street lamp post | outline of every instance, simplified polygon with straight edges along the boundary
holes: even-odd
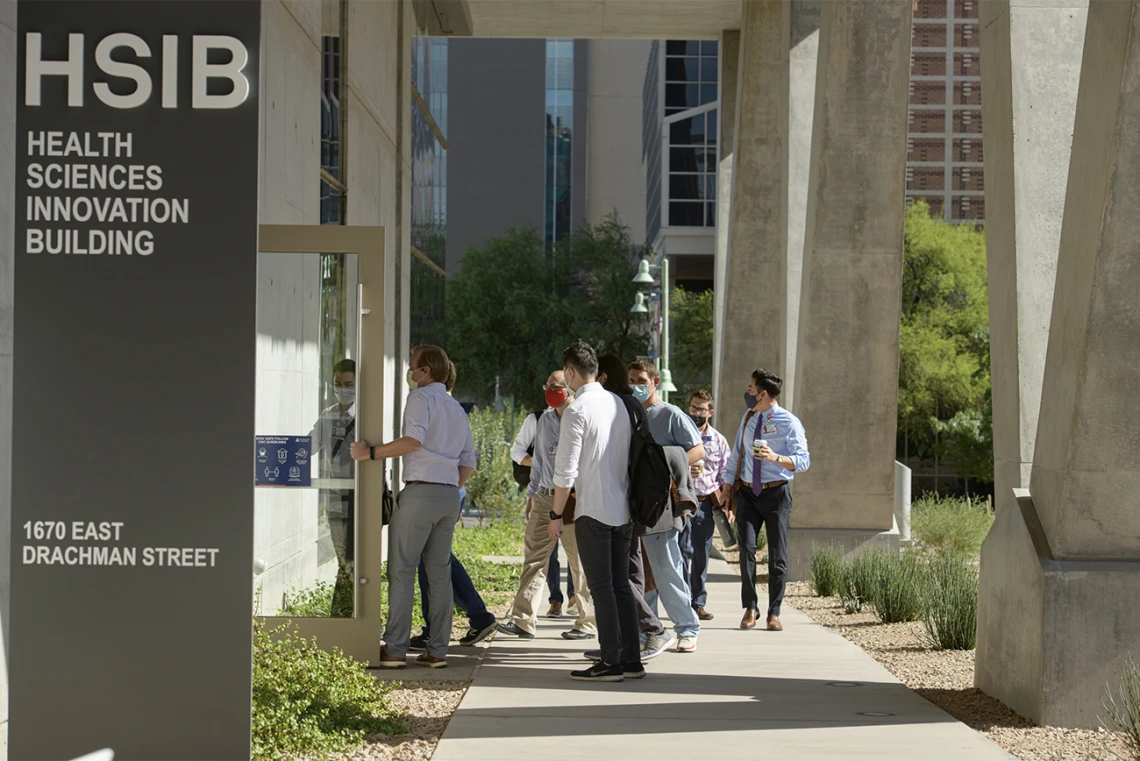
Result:
[[[662,400],[668,402],[669,394],[678,390],[671,380],[671,373],[669,368],[670,304],[669,265],[668,257],[663,255],[661,265],[654,265],[643,259],[639,262],[638,273],[632,281],[638,284],[654,284],[654,279],[650,270],[661,269],[662,291],[661,301],[663,313],[662,336],[660,356],[658,360],[660,379],[658,390]],[[644,313],[648,311],[644,305],[645,301],[643,294],[639,293],[637,301],[631,311],[635,313]]]

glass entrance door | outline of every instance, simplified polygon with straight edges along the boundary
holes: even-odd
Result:
[[[337,646],[352,656],[372,663],[378,658],[381,627],[382,469],[369,467],[360,472],[350,455],[350,445],[370,432],[377,441],[383,429],[384,283],[383,228],[334,226],[261,226],[259,240],[256,357],[256,425],[254,445],[255,541],[254,584],[259,613],[271,624],[291,619],[304,637],[315,636],[324,647]]]

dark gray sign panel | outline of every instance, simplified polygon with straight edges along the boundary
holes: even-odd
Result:
[[[253,501],[250,467],[254,414],[260,4],[256,2],[157,1],[21,2],[17,10],[19,45],[17,121],[10,699],[10,757],[17,760],[68,759],[106,746],[118,759],[245,759],[249,758]]]

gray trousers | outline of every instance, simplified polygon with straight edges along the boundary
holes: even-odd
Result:
[[[458,489],[447,486],[416,484],[407,486],[399,493],[389,530],[389,554],[387,570],[389,612],[384,636],[385,650],[390,656],[405,657],[410,643],[416,572],[422,556],[430,588],[430,619],[428,623],[431,634],[427,649],[431,656],[445,658],[452,628],[453,600],[450,567],[453,533],[460,509]]]

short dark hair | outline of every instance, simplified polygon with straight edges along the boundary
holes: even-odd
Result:
[[[771,398],[775,399],[779,397],[782,387],[782,379],[774,373],[763,369],[758,369],[752,373],[751,378],[755,383],[758,390],[766,391]]]
[[[563,353],[563,366],[572,368],[582,376],[596,376],[598,371],[598,360],[595,350],[588,344],[582,341],[578,341],[565,349]]]
[[[651,381],[659,378],[659,371],[656,364],[651,360],[646,360],[638,359],[628,365],[628,372],[645,372]]]
[[[632,395],[632,389],[628,383],[628,377],[627,364],[615,354],[607,354],[598,358],[599,374],[606,374],[606,380],[602,386],[610,392],[620,396]]]
[[[694,399],[698,399],[708,402],[710,406],[715,408],[714,399],[710,391],[703,389],[692,389],[690,396],[690,404]]]
[[[451,392],[454,388],[457,378],[457,371],[454,362],[449,360],[449,371],[446,379],[444,383],[446,391]]]
[[[356,365],[354,360],[350,359],[344,359],[338,362],[337,362],[333,369],[334,375],[346,372],[356,374]]]

